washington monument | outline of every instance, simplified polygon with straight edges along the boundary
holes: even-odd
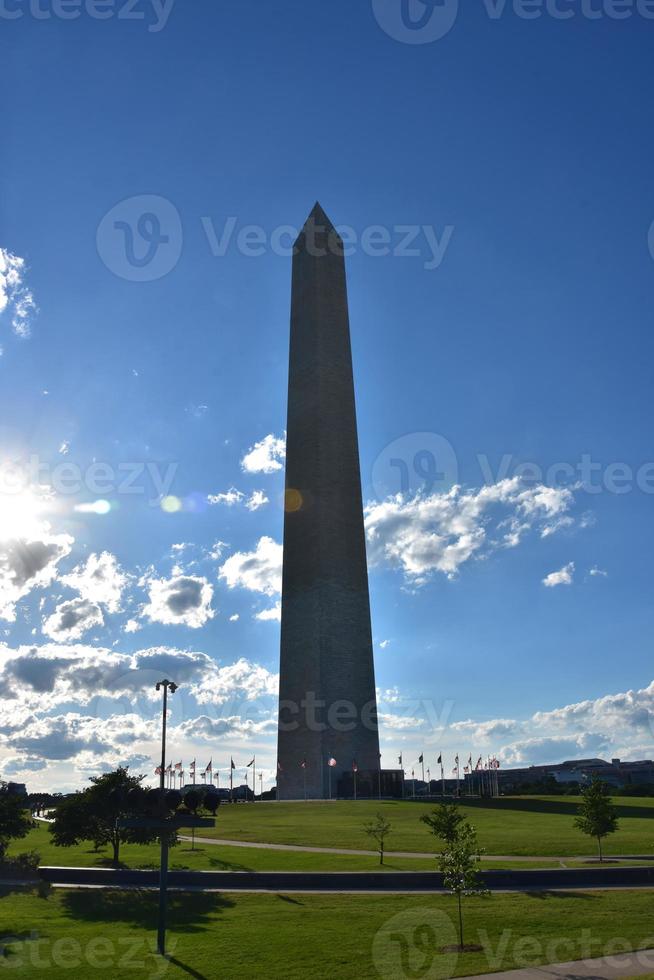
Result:
[[[319,204],[315,205],[295,244],[292,277],[284,531],[277,787],[279,799],[325,798],[336,796],[338,780],[345,775],[379,773],[379,742],[359,457],[343,243]]]

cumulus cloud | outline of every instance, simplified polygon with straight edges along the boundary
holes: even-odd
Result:
[[[591,568],[589,573],[591,577],[599,577],[608,578],[608,572],[596,566]]]
[[[0,618],[13,622],[16,617],[16,603],[33,589],[48,586],[56,576],[58,563],[70,553],[74,539],[68,534],[53,534],[45,522],[38,527],[32,528],[26,533],[13,537],[10,532],[0,540]]]
[[[281,470],[286,453],[286,441],[285,434],[280,439],[271,433],[251,447],[241,460],[241,466],[244,471],[250,473],[264,473],[269,474]]]
[[[260,611],[255,614],[255,619],[262,621],[266,621],[281,622],[281,603],[277,602],[274,606]]]
[[[562,568],[549,574],[542,580],[546,588],[553,588],[562,585],[568,586],[572,585],[574,580],[575,562],[570,562]]]
[[[0,246],[0,316],[5,314],[9,316],[12,328],[16,335],[25,338],[30,335],[32,322],[37,310],[33,295],[26,283],[25,276],[26,271],[25,260]]]
[[[236,715],[218,718],[211,718],[205,715],[187,721],[178,726],[174,734],[178,738],[213,742],[217,739],[234,738],[242,739],[253,736],[272,735],[276,733],[278,723],[276,714],[258,721]]]
[[[104,619],[100,606],[86,599],[80,598],[60,603],[56,608],[54,613],[44,621],[42,629],[45,634],[55,639],[68,641],[80,638],[87,630],[104,624]]]
[[[213,587],[205,577],[177,575],[169,579],[150,579],[148,583],[149,593],[149,601],[142,612],[152,622],[167,624],[180,624],[193,628],[199,628],[215,615],[211,606]]]
[[[85,563],[79,565],[71,572],[61,578],[62,583],[79,593],[82,598],[94,603],[102,604],[111,614],[120,611],[122,593],[129,580],[127,575],[121,569],[115,556],[106,551],[99,554],[94,553],[90,555]]]
[[[282,561],[283,546],[269,537],[265,536],[260,538],[253,552],[236,552],[223,563],[219,570],[220,578],[224,580],[230,589],[238,586],[252,591],[272,596],[281,593]]]
[[[247,495],[243,492],[233,487],[227,491],[222,493],[207,496],[208,504],[215,505],[224,505],[230,507],[241,504],[244,504],[247,509],[251,511],[256,511],[267,504],[269,500],[264,491],[260,490],[256,490]]]
[[[372,565],[385,563],[401,570],[412,585],[421,585],[437,572],[452,578],[456,576],[461,566],[471,559],[486,557],[492,550],[517,546],[528,531],[552,526],[553,519],[558,519],[572,506],[574,499],[570,490],[543,486],[527,487],[517,477],[475,490],[464,490],[456,485],[448,493],[408,498],[399,494],[380,503],[370,503],[364,508],[369,559]]]

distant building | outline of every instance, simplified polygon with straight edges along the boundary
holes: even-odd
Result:
[[[654,761],[648,760],[625,762],[616,758],[610,762],[597,758],[570,760],[557,764],[533,766],[522,768],[497,770],[500,791],[506,793],[532,785],[551,783],[583,786],[594,776],[598,776],[606,783],[616,788],[624,788],[654,785]]]

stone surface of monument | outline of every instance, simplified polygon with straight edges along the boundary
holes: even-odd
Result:
[[[339,780],[355,768],[379,786],[379,742],[360,470],[343,242],[317,203],[297,240],[293,258],[286,467],[277,787],[279,799],[335,798]]]

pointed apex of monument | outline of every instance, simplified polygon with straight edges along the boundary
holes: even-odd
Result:
[[[324,254],[325,250],[336,255],[342,255],[343,244],[341,238],[332,222],[325,212],[320,203],[316,201],[301,230],[295,243],[295,252],[304,251],[317,255]]]
[[[305,226],[310,223],[316,226],[324,226],[329,232],[334,226],[319,202],[317,200],[305,223]]]

